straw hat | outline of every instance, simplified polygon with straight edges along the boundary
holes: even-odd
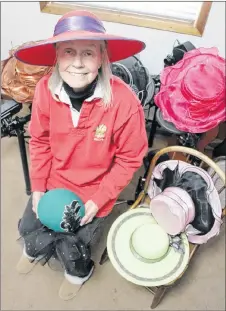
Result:
[[[15,57],[19,60],[32,65],[51,66],[55,64],[56,58],[55,43],[62,42],[74,40],[103,40],[107,42],[107,49],[110,62],[118,61],[129,57],[142,51],[145,47],[144,42],[130,38],[108,34],[107,34],[102,22],[93,14],[87,11],[83,11],[77,10],[78,11],[73,11],[66,14],[60,18],[55,27],[53,36],[45,40],[38,41],[36,44],[30,43],[32,44],[19,48],[15,53]]]
[[[166,233],[157,223],[151,214],[150,208],[139,207],[135,209],[127,211],[118,217],[111,227],[107,239],[107,248],[109,257],[114,267],[120,275],[129,281],[138,285],[145,286],[158,286],[170,283],[179,277],[186,268],[189,260],[189,244],[186,235],[182,234],[173,238]]]

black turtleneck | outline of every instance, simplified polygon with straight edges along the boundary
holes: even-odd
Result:
[[[80,112],[82,105],[82,104],[84,101],[86,99],[92,96],[94,93],[98,79],[98,77],[95,77],[97,78],[82,91],[78,92],[76,92],[65,82],[63,82],[63,86],[71,101],[73,108]]]

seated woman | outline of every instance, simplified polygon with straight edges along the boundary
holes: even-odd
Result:
[[[78,232],[79,239],[88,248],[93,239],[102,234],[102,230],[106,218],[111,212],[115,202],[121,192],[130,182],[135,172],[141,165],[148,148],[144,114],[140,102],[133,91],[121,80],[111,74],[110,63],[133,55],[143,50],[145,46],[143,42],[106,34],[102,22],[93,14],[83,11],[73,11],[63,16],[55,26],[54,36],[50,39],[18,49],[14,57],[28,64],[53,66],[52,72],[41,79],[36,87],[32,108],[32,115],[29,129],[31,137],[29,146],[30,150],[30,175],[32,187],[32,194],[24,213],[19,223],[19,232],[24,242],[24,248],[22,257],[18,263],[17,270],[22,273],[28,273],[41,256],[49,251],[45,248],[38,252],[35,248],[35,244],[39,238],[40,244],[46,239],[45,235],[37,236],[35,241],[29,238],[29,234],[43,225],[36,216],[36,210],[39,201],[46,191],[58,188],[64,188],[74,192],[85,202],[85,215],[81,221],[81,227]],[[59,294],[62,299],[69,299],[75,296],[82,284],[89,279],[93,270],[93,265],[90,260],[83,268],[77,266],[73,256],[74,239],[70,240],[69,234],[67,243],[58,248],[58,255],[62,260],[65,270],[65,278],[60,290]]]

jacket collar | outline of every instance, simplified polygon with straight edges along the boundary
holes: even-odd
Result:
[[[70,99],[63,86],[63,81],[61,81],[57,86],[54,93],[57,95],[60,101],[69,105],[71,105],[71,103]],[[98,82],[93,95],[86,99],[87,102],[90,102],[95,99],[99,98],[103,98],[103,92],[100,84]]]

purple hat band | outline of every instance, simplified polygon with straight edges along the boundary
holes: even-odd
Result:
[[[97,20],[91,17],[87,16],[70,16],[58,22],[54,30],[54,36],[56,36],[62,33],[69,31],[74,31],[78,30],[94,32],[101,33],[105,33],[105,29],[101,23]]]

